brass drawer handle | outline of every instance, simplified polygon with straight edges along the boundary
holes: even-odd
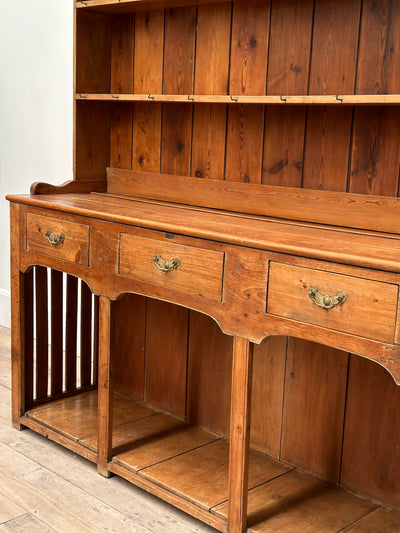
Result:
[[[165,272],[169,272],[174,269],[178,267],[180,263],[180,259],[176,257],[177,258],[174,258],[170,261],[162,259],[161,255],[157,253],[154,257],[153,261],[156,266],[162,271]]]
[[[324,309],[330,309],[344,303],[346,301],[347,297],[346,293],[342,291],[337,293],[335,296],[323,295],[320,293],[316,287],[309,287],[308,294],[310,298],[315,304]]]
[[[64,232],[60,233],[60,235],[56,235],[51,232],[52,231],[48,229],[45,234],[45,235],[47,239],[50,244],[55,246],[60,244],[65,240],[65,236],[66,237]]]

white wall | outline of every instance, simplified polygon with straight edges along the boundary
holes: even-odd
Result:
[[[0,325],[10,327],[9,227],[9,204],[4,198],[7,193],[28,193],[31,182],[40,180],[56,184],[72,178],[73,88],[73,0],[0,0],[0,229]]]

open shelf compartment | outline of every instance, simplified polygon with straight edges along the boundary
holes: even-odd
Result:
[[[113,431],[113,457],[109,469],[148,491],[186,510],[217,528],[223,530],[228,510],[228,462],[229,442],[214,433],[186,423],[179,419],[116,392],[114,398]],[[370,524],[382,524],[387,532],[397,533],[400,526],[400,514],[382,507],[374,502],[364,499],[277,461],[259,452],[251,450],[249,466],[249,489],[248,532],[269,531],[286,532],[295,526],[299,530],[306,528],[310,532],[369,531]],[[40,426],[43,433],[49,429],[80,447],[82,456],[85,449],[96,454],[97,446],[97,393],[92,391],[34,408],[26,413],[23,422],[37,430]]]

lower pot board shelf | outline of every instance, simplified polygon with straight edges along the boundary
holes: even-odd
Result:
[[[191,425],[120,394],[114,392],[113,431],[113,457],[109,470],[184,510],[189,510],[193,515],[221,531],[225,530],[228,510],[228,461],[229,443],[218,435]],[[310,533],[363,532],[377,532],[400,533],[400,513],[383,507],[376,503],[359,497],[277,461],[252,449],[250,453],[249,473],[248,532],[286,532],[305,531]],[[42,405],[28,411],[20,422],[25,425],[95,462],[97,450],[97,394],[95,390]]]

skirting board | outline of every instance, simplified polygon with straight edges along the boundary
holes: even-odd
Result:
[[[0,288],[0,326],[3,326],[9,328],[11,327],[11,321],[10,298],[10,291],[5,289]]]

